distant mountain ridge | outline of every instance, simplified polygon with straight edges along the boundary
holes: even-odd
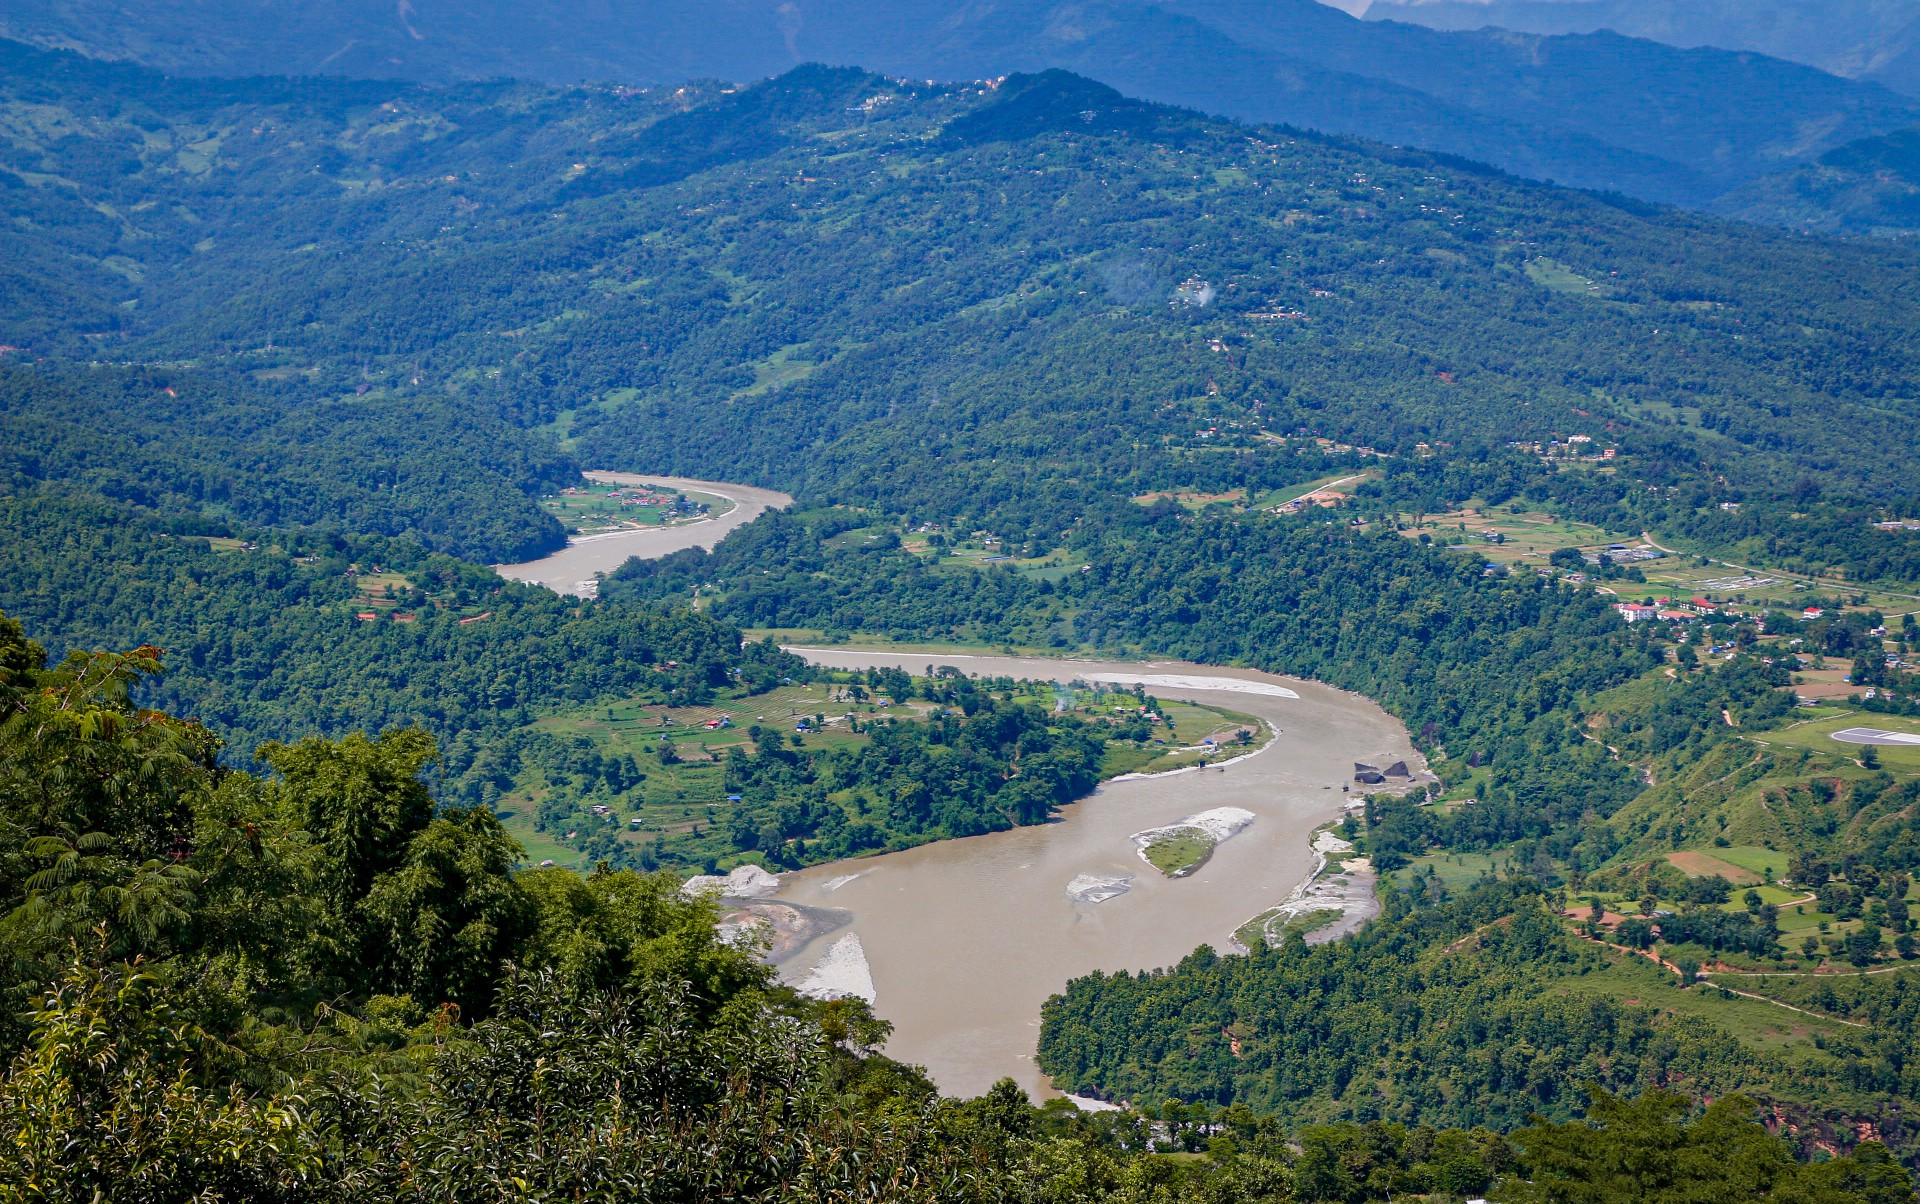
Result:
[[[1920,96],[1920,9],[1908,0],[1361,0],[1356,6],[1369,20],[1412,22],[1443,30],[1475,30],[1490,26],[1538,34],[1570,34],[1607,30],[1682,47],[1713,46],[1731,50],[1749,50],[1812,65],[1841,76],[1875,82],[1910,95]]]
[[[1357,20],[1314,0],[984,0],[655,0],[616,0],[568,9],[535,1],[349,0],[319,8],[275,0],[150,0],[134,9],[106,0],[0,0],[0,35],[190,75],[328,74],[430,81],[513,77],[556,82],[603,81],[649,84],[700,78],[754,80],[808,61],[854,64],[893,76],[961,80],[1062,67],[1140,97],[1252,121],[1279,122],[1474,158],[1523,175],[1689,206],[1704,206],[1764,175],[1801,166],[1850,141],[1889,133],[1920,118],[1920,101],[1800,65],[1747,53],[1682,49],[1609,33],[1546,37],[1493,31],[1444,33],[1412,24]]]
[[[1716,203],[1720,212],[1754,221],[1791,226],[1822,233],[1908,237],[1920,232],[1920,125],[1886,135],[1859,140],[1826,153],[1815,163],[1752,182]]]
[[[1831,243],[1519,180],[1460,159],[1218,119],[1142,101],[1056,69],[984,85],[914,85],[849,68],[801,67],[761,85],[576,86],[168,79],[145,69],[0,44],[0,207],[8,221],[0,272],[0,341],[55,362],[144,364],[167,377],[94,409],[131,412],[126,436],[163,447],[185,435],[217,442],[153,479],[151,489],[195,495],[198,480],[303,436],[317,412],[353,417],[356,437],[330,441],[367,469],[336,508],[415,505],[414,528],[463,548],[498,539],[430,500],[538,488],[548,461],[493,433],[505,428],[559,441],[581,461],[767,484],[797,495],[871,500],[878,475],[906,473],[887,504],[1053,541],[1082,513],[1246,462],[1270,432],[1414,453],[1419,443],[1474,447],[1587,433],[1674,466],[1705,463],[1732,482],[1800,480],[1849,496],[1920,493],[1908,436],[1920,393],[1911,248]],[[485,475],[431,482],[407,463],[423,427],[409,415],[443,408]],[[40,450],[18,438],[0,456],[24,474],[113,472],[61,439]],[[197,396],[232,397],[221,415],[261,414],[252,444],[171,418]],[[1039,494],[1021,478],[1072,468]]]

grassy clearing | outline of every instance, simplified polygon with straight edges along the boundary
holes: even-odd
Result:
[[[1865,746],[1831,739],[1832,733],[1850,728],[1861,727],[1920,735],[1920,720],[1853,710],[1839,710],[1782,728],[1754,735],[1751,739],[1758,744],[1798,748],[1838,758],[1847,762],[1857,762],[1864,756]],[[1881,744],[1874,746],[1882,768],[1898,777],[1920,773],[1920,745]]]
[[[1752,886],[1761,884],[1761,875],[1703,851],[1687,850],[1667,854],[1666,860],[1691,878],[1720,876],[1736,886]]]
[[[1769,1003],[1726,994],[1711,985],[1682,988],[1674,974],[1644,958],[1610,953],[1613,964],[1601,971],[1569,979],[1553,988],[1555,994],[1594,994],[1612,997],[1624,1004],[1654,1007],[1674,1015],[1699,1017],[1715,1023],[1746,1044],[1790,1055],[1803,1050],[1807,1058],[1820,1056],[1811,1041],[1816,1032],[1826,1039],[1851,1030],[1838,1022],[1792,1012]],[[1752,991],[1746,980],[1729,979],[1729,985],[1743,991]]]
[[[1161,499],[1170,499],[1189,511],[1198,510],[1215,505],[1234,507],[1242,506],[1248,500],[1245,488],[1218,493],[1203,493],[1187,491],[1156,491],[1134,496],[1131,500],[1140,505],[1149,505]]]
[[[541,499],[542,507],[559,519],[569,534],[576,535],[690,523],[727,512],[734,503],[718,496],[686,492],[658,486],[593,483]]]
[[[1525,270],[1530,279],[1550,291],[1563,294],[1602,298],[1612,296],[1612,290],[1598,281],[1583,275],[1563,263],[1544,257],[1537,257],[1526,261]]]
[[[1198,829],[1180,829],[1161,836],[1149,842],[1141,852],[1146,860],[1167,877],[1174,878],[1186,876],[1207,862],[1217,843]]]
[[[1387,876],[1387,885],[1403,890],[1418,871],[1420,875],[1436,877],[1449,891],[1458,892],[1488,877],[1496,877],[1514,870],[1506,851],[1484,852],[1435,853],[1413,859],[1404,867]]]
[[[749,398],[804,379],[821,366],[816,362],[792,358],[808,345],[803,343],[783,346],[764,359],[752,365],[754,380],[751,385],[733,395],[734,400]]]

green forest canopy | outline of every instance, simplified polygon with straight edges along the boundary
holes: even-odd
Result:
[[[1590,1129],[1432,1130],[1571,1120],[1583,1074],[1642,1096],[1591,1110],[1631,1150],[1707,1141],[1741,1155],[1663,1163],[1661,1188],[1895,1199],[1908,1188],[1874,1147],[1805,1171],[1734,1102],[1692,1122],[1650,1088],[1744,1089],[1852,1142],[1863,1118],[1906,1153],[1910,1004],[1897,987],[1802,1002],[1868,1027],[1814,1054],[1769,1060],[1715,1020],[1567,1001],[1604,970],[1541,900],[1590,877],[1611,891],[1677,889],[1643,860],[1748,824],[1836,884],[1818,904],[1857,912],[1842,946],[1872,962],[1913,852],[1909,788],[1859,765],[1754,752],[1743,738],[1782,719],[1786,670],[1761,646],[1703,670],[1567,585],[1485,569],[1389,531],[1390,508],[1524,495],[1611,524],[1676,523],[1703,538],[1900,578],[1913,562],[1901,535],[1860,530],[1913,497],[1914,342],[1907,251],[1796,238],[1514,181],[1466,163],[1147,107],[1068,75],[942,88],[811,67],[758,87],[657,90],[250,81],[184,86],[133,69],[5,48],[4,261],[0,603],[55,649],[159,648],[44,668],[18,631],[5,637],[5,921],[14,937],[6,1156],[77,1187],[164,1172],[150,1193],[469,1195],[521,1177],[562,1195],[646,1172],[664,1199],[722,1180],[747,1195],[1109,1193],[1368,1200],[1393,1190],[1580,1192],[1610,1175]],[[765,689],[808,671],[743,626],[794,626],[1184,656],[1306,673],[1381,699],[1474,807],[1377,806],[1353,833],[1384,868],[1413,867],[1391,917],[1361,940],[1072,984],[1042,1035],[1054,1067],[1088,1089],[1136,1096],[1201,1164],[1145,1158],[1143,1118],[1073,1123],[1006,1097],[938,1105],[914,1073],[864,1053],[881,1030],[778,989],[659,877],[516,872],[520,851],[470,787],[532,718],[569,705]],[[591,603],[502,582],[475,563],[552,547],[558,529],[534,502],[587,464],[749,479],[800,493],[811,514],[763,518],[714,551],[628,567]],[[837,812],[803,805],[840,767],[770,745],[736,771],[761,811],[729,841],[817,840]],[[1381,470],[1349,519],[1201,512],[1129,498],[1188,486],[1281,488],[1362,466]],[[884,541],[840,543],[854,508],[1066,556],[1047,570],[954,570]],[[1378,1032],[1263,1030],[1320,977],[1367,1015],[1384,983],[1432,1004],[1341,1082],[1300,1070],[1349,1064]],[[1787,953],[1761,913],[1712,923],[1689,911],[1660,934],[1705,953]],[[1444,999],[1456,987],[1541,1054],[1521,1067],[1464,1048]],[[1058,788],[1013,810],[1030,820],[1083,788],[1088,751],[1066,725],[1045,725]],[[1618,461],[1560,473],[1505,445],[1581,433],[1620,449]],[[1433,859],[1496,849],[1529,880],[1449,891]],[[892,835],[948,835],[997,812],[958,788]],[[93,1126],[118,1103],[181,1118],[141,1147]],[[1485,922],[1499,929],[1429,983],[1393,975]],[[878,780],[932,752],[933,724],[855,767]],[[532,1099],[520,1087],[563,1032],[568,1085]],[[614,1081],[662,1085],[662,1112],[622,1114]],[[567,1117],[566,1158],[517,1138],[548,1114]],[[1255,1066],[1211,1034],[1251,1018]],[[407,583],[369,613],[363,575]],[[723,1140],[689,1153],[678,1114]],[[1018,740],[1035,718],[986,708]]]

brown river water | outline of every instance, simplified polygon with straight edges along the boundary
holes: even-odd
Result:
[[[925,1067],[945,1093],[974,1096],[1009,1075],[1035,1096],[1054,1094],[1034,1062],[1041,1004],[1076,975],[1172,965],[1202,943],[1223,950],[1237,926],[1284,899],[1312,870],[1312,829],[1342,815],[1354,762],[1421,764],[1399,722],[1364,698],[1309,681],[1177,662],[1111,662],[836,649],[794,649],[813,663],[840,668],[954,666],[969,674],[1067,682],[1102,675],[1123,684],[1141,680],[1155,696],[1217,705],[1261,717],[1281,734],[1257,753],[1218,766],[1107,782],[1092,796],[1063,809],[1056,822],[814,867],[782,877],[776,899],[851,913],[850,923],[816,937],[780,966],[787,981],[804,982],[830,950],[842,945],[821,976],[845,982],[848,934],[856,935],[870,975],[875,1013],[895,1025],[889,1055]],[[1169,880],[1140,858],[1130,835],[1216,807],[1242,807],[1256,818],[1191,876]],[[1081,874],[1112,880],[1131,874],[1127,892],[1099,903],[1075,902],[1066,891]],[[1248,692],[1276,687],[1298,696]]]
[[[1312,871],[1311,832],[1343,814],[1353,762],[1421,764],[1400,724],[1370,700],[1309,681],[1173,661],[1115,662],[853,649],[794,649],[813,663],[840,668],[955,666],[967,674],[1037,680],[1142,683],[1157,697],[1217,705],[1265,719],[1280,735],[1254,754],[1218,766],[1110,781],[1047,824],[923,846],[909,851],[816,866],[781,878],[775,900],[797,904],[787,915],[842,921],[779,959],[788,980],[872,995],[875,1012],[895,1025],[887,1053],[925,1068],[947,1094],[977,1095],[1006,1075],[1036,1096],[1056,1094],[1034,1064],[1041,1005],[1076,975],[1169,966],[1203,943],[1223,950],[1240,924],[1283,900]],[[767,510],[791,504],[784,494],[748,486],[650,475],[591,472],[597,482],[658,484],[732,499],[733,509],[708,522],[583,538],[541,561],[497,567],[503,575],[573,594],[592,593],[595,573],[611,572],[631,557],[653,558],[689,547],[708,547]],[[1221,806],[1245,809],[1255,818],[1190,876],[1169,880],[1140,858],[1130,836]],[[1124,881],[1126,891],[1097,903],[1069,898],[1069,883]]]

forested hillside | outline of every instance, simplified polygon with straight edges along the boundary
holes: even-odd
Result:
[[[117,9],[102,0],[66,0],[56,5],[0,0],[0,36],[193,75],[308,74],[442,82],[510,77],[568,84],[671,85],[690,79],[761,80],[807,62],[854,64],[896,78],[957,80],[1065,68],[1132,95],[1250,121],[1271,122],[1463,155],[1529,176],[1697,207],[1756,175],[1806,162],[1831,146],[1895,128],[1916,114],[1911,98],[1801,65],[1807,38],[1785,52],[1711,38],[1663,46],[1630,26],[1588,23],[1574,36],[1541,37],[1473,26],[1449,34],[1407,23],[1363,22],[1317,0],[1007,0],[985,7],[948,0],[735,0],[718,5],[675,0],[557,9],[532,0],[420,1],[400,10],[362,0],[315,9],[229,0],[151,0],[137,10]]]
[[[1719,206],[1723,212],[1751,220],[1828,233],[1909,237],[1920,230],[1920,128],[1909,127],[1888,134],[1858,140],[1829,151],[1814,163],[1759,179],[1727,195]]]
[[[1490,25],[1512,30],[1550,34],[1609,30],[1683,47],[1707,45],[1734,50],[1749,50],[1810,64],[1845,77],[1872,79],[1910,95],[1920,91],[1920,14],[1899,0],[1371,0],[1363,15],[1372,21],[1410,21],[1441,29],[1479,29]]]
[[[295,536],[281,546],[216,548],[200,537],[170,534],[123,508],[79,497],[33,494],[0,500],[0,593],[20,619],[57,636],[57,648],[91,650],[149,643],[169,650],[169,672],[147,692],[154,703],[189,712],[237,740],[242,758],[260,741],[311,731],[331,735],[417,725],[470,746],[526,724],[530,709],[646,693],[670,700],[700,697],[741,674],[764,689],[784,677],[807,675],[803,661],[765,646],[743,645],[738,630],[691,612],[584,603],[500,579],[484,568],[429,553],[405,541]],[[383,573],[407,578],[406,593],[374,609],[357,578]]]
[[[547,441],[491,416],[464,415],[420,396],[297,400],[266,393],[229,373],[160,368],[28,370],[0,363],[0,472],[13,490],[55,480],[172,517],[182,530],[225,535],[230,525],[323,527],[414,539],[430,548],[485,562],[518,562],[557,548],[565,541],[559,522],[536,506],[534,497],[580,480],[574,461]]]
[[[1920,347],[1911,248],[1794,236],[1521,181],[1458,159],[1156,107],[1060,71],[957,86],[808,66],[754,87],[195,81],[8,45],[0,83],[1,609],[0,750],[0,927],[9,937],[0,1168],[60,1199],[106,1183],[124,1199],[556,1198],[1346,1200],[1495,1191],[1511,1199],[1910,1199],[1912,1108],[1916,753],[1886,733],[1838,739],[1849,724],[1913,734],[1920,630],[1893,608],[1913,585]],[[1385,898],[1380,922],[1331,948],[1298,941],[1069,983],[1044,1018],[1042,1064],[1064,1082],[1135,1106],[1106,1120],[1028,1106],[1011,1085],[961,1104],[875,1052],[886,1032],[860,1005],[802,1000],[713,930],[714,912],[646,871],[793,865],[1044,822],[1100,779],[1166,753],[1149,732],[1007,683],[815,672],[767,632],[1188,659],[1303,674],[1373,697],[1404,723],[1436,779],[1338,825]],[[705,550],[625,566],[590,600],[502,581],[481,563],[553,547],[560,527],[542,500],[588,467],[758,482],[799,498]],[[1640,530],[1840,583],[1734,576],[1656,600],[1648,575],[1686,555],[1625,541]],[[1526,526],[1555,533],[1523,560],[1503,543]]]
[[[1146,107],[1071,76],[1020,77],[996,89],[905,86],[857,72],[806,69],[752,90],[621,90],[238,82],[189,89],[125,68],[12,50],[15,285],[0,339],[36,354],[150,360],[243,376],[282,408],[351,395],[370,407],[448,396],[483,468],[523,487],[531,478],[487,423],[542,429],[593,462],[739,478],[1005,528],[1031,518],[985,510],[1079,482],[1055,509],[1084,505],[1122,475],[1139,488],[1179,485],[1194,471],[1184,453],[1299,433],[1392,450],[1582,433],[1644,438],[1651,453],[1761,487],[1809,475],[1841,494],[1885,494],[1912,486],[1903,445],[1915,369],[1906,251],[1806,241],[1524,184],[1459,163]]]

